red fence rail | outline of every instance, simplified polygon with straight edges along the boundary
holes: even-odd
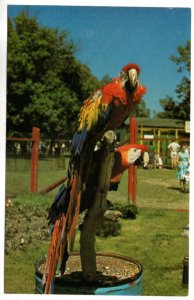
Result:
[[[23,141],[32,142],[31,160],[30,169],[31,169],[30,174],[30,192],[34,194],[36,194],[38,190],[38,169],[39,153],[39,149],[40,133],[40,129],[35,127],[33,127],[32,130],[32,137],[30,138],[7,137],[7,141]]]

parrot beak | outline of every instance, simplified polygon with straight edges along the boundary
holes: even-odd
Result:
[[[128,75],[129,83],[132,88],[136,87],[137,83],[137,77],[138,79],[137,70],[135,69],[131,69],[128,71]]]

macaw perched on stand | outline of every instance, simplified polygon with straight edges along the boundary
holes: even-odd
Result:
[[[138,144],[129,144],[117,148],[115,152],[115,156],[114,163],[112,170],[110,190],[112,185],[112,190],[117,190],[119,184],[121,180],[123,173],[126,169],[128,169],[131,164],[137,165],[142,163],[143,161],[143,155],[147,150],[148,152],[148,148],[146,145]]]
[[[143,161],[143,155],[148,149],[147,145],[133,144],[127,144],[119,147],[114,150],[114,162],[112,170],[111,178],[109,186],[109,191],[116,191],[120,183],[124,171],[128,169],[131,164],[136,165],[140,165]],[[85,209],[89,209],[93,204],[92,200],[95,196],[98,181],[97,180],[99,172],[100,161],[102,154],[103,148],[99,147],[98,149],[94,151],[93,155],[92,164],[90,170],[90,175],[87,181],[87,188],[82,194],[82,199],[80,207],[80,213],[84,211]],[[109,131],[104,134],[110,133]],[[110,200],[108,204],[110,204]]]
[[[142,96],[146,93],[146,88],[141,86],[139,78],[140,72],[140,67],[132,63],[123,67],[117,78],[110,83],[99,89],[83,103],[78,117],[77,128],[72,141],[70,162],[69,165],[67,184],[62,187],[56,196],[52,206],[50,207],[48,219],[53,228],[50,244],[47,257],[45,271],[43,277],[43,284],[45,284],[45,293],[52,293],[54,288],[54,279],[57,265],[60,257],[60,271],[62,276],[65,270],[66,262],[68,258],[68,236],[70,244],[70,250],[72,252],[75,235],[75,228],[77,223],[77,219],[84,200],[84,194],[87,194],[90,178],[94,164],[95,151],[95,147],[98,141],[101,141],[106,131],[117,129],[129,115],[131,111],[140,100]],[[114,170],[114,176],[121,174],[124,169],[118,171]],[[140,151],[137,156],[134,161],[140,156]]]

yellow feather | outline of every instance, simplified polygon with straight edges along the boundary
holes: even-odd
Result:
[[[100,116],[101,118],[102,113],[106,111],[108,105],[102,103],[102,94],[99,94],[97,98],[96,97],[90,98],[84,102],[84,103],[80,111],[79,117],[78,120],[78,132],[81,131],[86,125],[86,130],[89,131],[98,123]]]
[[[94,118],[94,114],[95,116],[94,112],[94,108],[95,104],[93,103],[91,103],[91,105],[87,115],[86,124],[87,122],[87,130],[88,132],[91,128],[93,124]]]
[[[97,125],[98,120],[98,116],[99,112],[98,108],[99,106],[99,100],[98,98],[95,102],[91,103],[91,105],[90,109],[88,113],[87,120],[87,128],[88,132],[96,123]]]
[[[78,132],[82,131],[85,126],[86,128],[86,130],[89,131],[99,122],[99,120],[104,112],[106,111],[108,104],[103,103],[102,98],[102,92],[101,91],[97,91],[92,97],[90,97],[86,100],[84,102],[79,114],[78,119]]]

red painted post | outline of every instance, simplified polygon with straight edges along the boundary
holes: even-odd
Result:
[[[136,196],[137,180],[137,166],[132,165],[133,169],[133,199],[132,197],[133,201],[133,204],[136,205]],[[138,128],[134,117],[134,143],[136,144],[138,141]]]
[[[37,193],[38,189],[38,170],[39,152],[39,146],[40,130],[39,128],[33,127],[32,132],[32,146],[31,163],[31,172],[30,185],[30,189],[31,193]]]
[[[128,170],[128,200],[132,200],[133,204],[136,205],[136,189],[137,171],[137,167],[131,164]],[[130,117],[130,125],[129,129],[130,137],[130,144],[138,143],[137,142],[137,138],[138,130],[136,122],[134,116]]]

